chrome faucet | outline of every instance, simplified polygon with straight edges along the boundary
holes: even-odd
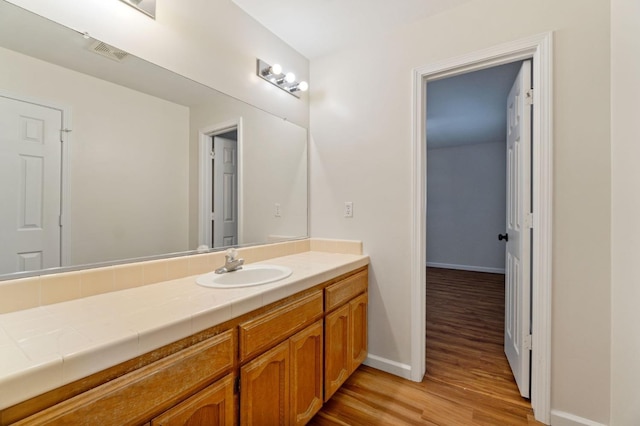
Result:
[[[226,251],[225,260],[225,265],[215,270],[215,274],[221,274],[235,271],[241,269],[244,263],[244,259],[240,258],[237,258],[237,251],[232,248]]]

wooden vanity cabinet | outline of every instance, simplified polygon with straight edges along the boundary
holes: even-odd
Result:
[[[193,426],[198,425],[305,425],[361,363],[367,355],[367,267],[322,284],[286,300],[243,315],[213,329],[158,349],[163,355],[147,354],[114,368],[129,368],[127,363],[143,363],[141,367],[125,371],[120,375],[46,406],[46,395],[16,407],[26,415],[10,417],[8,423],[20,425],[57,425],[62,424],[95,425]],[[1,415],[0,425],[8,424]]]
[[[368,276],[365,270],[325,288],[325,302],[327,314],[325,318],[325,364],[324,387],[324,402],[328,401],[336,391],[365,359],[367,355],[367,311],[368,297],[367,292]]]

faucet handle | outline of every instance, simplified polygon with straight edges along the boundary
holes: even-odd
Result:
[[[235,248],[231,248],[226,250],[226,256],[229,261],[233,261],[236,260],[237,255],[237,251]]]

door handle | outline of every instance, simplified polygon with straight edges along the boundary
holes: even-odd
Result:
[[[500,234],[499,233],[498,238],[500,241],[505,240],[507,243],[508,241],[508,233],[504,233],[506,234]]]

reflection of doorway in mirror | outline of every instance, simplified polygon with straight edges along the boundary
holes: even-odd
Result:
[[[27,100],[0,95],[0,196],[2,200],[0,204],[0,274],[35,270],[61,266],[61,221],[62,155],[63,111]]]
[[[243,168],[242,160],[243,142],[243,122],[242,117],[236,119],[208,125],[198,130],[199,158],[198,241],[198,245],[217,248],[232,245],[242,244],[243,240],[242,198]],[[216,223],[217,214],[221,217]],[[217,200],[220,206],[215,206]]]
[[[212,237],[213,247],[224,247],[238,244],[238,165],[237,128],[225,133],[211,136],[212,146],[212,186],[213,190],[212,197]]]

